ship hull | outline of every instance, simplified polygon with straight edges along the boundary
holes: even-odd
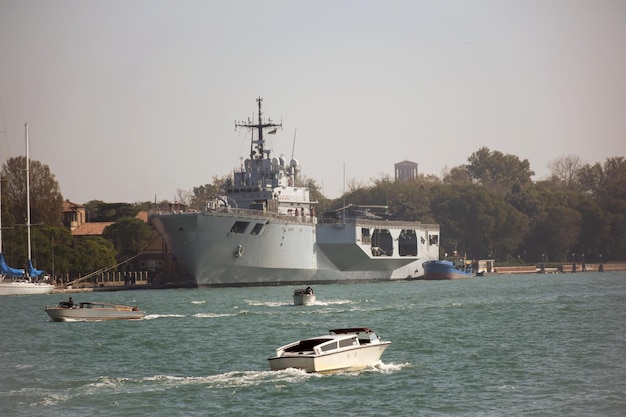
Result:
[[[428,233],[439,233],[438,225],[425,225],[415,222],[362,221],[354,220],[348,223],[319,223],[315,217],[295,217],[250,210],[225,208],[205,212],[156,214],[150,220],[160,232],[173,256],[195,279],[199,287],[321,284],[343,282],[385,281],[396,279],[416,279],[423,275],[422,261],[438,258],[438,245],[429,244]],[[382,229],[390,243],[385,254],[365,236]],[[415,241],[407,256],[406,249],[390,248],[408,230]]]
[[[447,280],[464,279],[473,277],[474,275],[471,271],[461,270],[455,267],[453,263],[449,261],[442,261],[434,260],[423,263],[424,271],[423,279],[428,280]]]
[[[49,294],[54,290],[55,286],[50,284],[44,283],[35,283],[20,281],[10,282],[12,281],[0,282],[0,295],[26,295]]]

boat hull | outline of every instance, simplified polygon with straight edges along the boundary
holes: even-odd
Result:
[[[116,320],[135,320],[143,318],[146,315],[144,311],[129,309],[131,310],[125,309],[121,310],[112,308],[84,308],[46,307],[45,310],[52,320],[53,321],[93,321]]]
[[[268,359],[271,370],[276,371],[291,368],[299,369],[309,373],[327,373],[347,371],[357,371],[376,366],[380,362],[380,358],[391,342],[382,342],[377,344],[356,346],[354,349],[350,349],[319,355],[311,354],[285,355]]]
[[[438,225],[424,225],[416,222],[356,221],[341,224],[331,223],[317,223],[316,217],[300,218],[251,210],[227,208],[199,213],[166,213],[152,216],[151,221],[159,231],[176,259],[195,279],[198,287],[273,285],[300,285],[312,283],[327,283],[369,281],[380,281],[417,278],[423,275],[421,263],[426,259],[438,259],[438,245],[428,243],[427,234],[440,231]],[[407,230],[412,230],[423,239],[418,238],[415,249],[411,255],[401,254],[397,247],[383,256],[374,252],[372,243],[363,239],[364,231],[376,230],[383,229],[388,233],[390,242],[397,242],[401,234]],[[236,225],[246,225],[237,230]]]
[[[314,294],[294,294],[293,297],[294,305],[302,305],[306,306],[315,304],[316,300],[316,295]]]
[[[20,282],[2,282],[0,285],[0,295],[26,295],[49,294],[54,290],[55,286],[48,284],[42,283]]]
[[[428,261],[423,264],[424,272],[423,280],[449,280],[470,278],[474,276],[473,272],[469,271],[461,270],[455,267],[451,261]]]

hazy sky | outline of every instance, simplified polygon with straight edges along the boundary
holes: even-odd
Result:
[[[482,146],[529,160],[536,181],[549,175],[548,162],[565,155],[577,155],[586,163],[604,162],[608,156],[626,156],[626,0],[473,0],[399,1],[207,0],[199,1],[123,0],[0,0],[0,159],[24,155],[24,122],[30,123],[30,157],[48,165],[58,181],[64,197],[80,204],[95,199],[115,203],[174,199],[179,188],[186,191],[230,173],[250,151],[247,133],[234,130],[234,121],[254,116],[256,96],[264,97],[264,113],[283,124],[283,130],[271,140],[270,147],[290,160],[293,149],[305,176],[316,180],[328,197],[339,197],[345,179],[370,184],[370,179],[393,174],[393,164],[406,159],[419,164],[419,173],[441,175],[442,169],[461,165]]]

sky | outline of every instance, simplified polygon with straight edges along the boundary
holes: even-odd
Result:
[[[626,156],[626,2],[622,0],[294,0],[54,0],[0,0],[0,161],[25,154],[24,124],[29,123],[30,158],[49,166],[59,184],[64,198],[76,203],[92,201],[129,202],[175,200],[179,190],[188,191],[231,173],[249,153],[249,135],[233,122],[254,117],[257,96],[263,98],[263,112],[284,127],[268,144],[275,156],[296,157],[306,177],[315,180],[327,197],[338,198],[348,184],[370,185],[372,180],[394,175],[394,163],[407,160],[417,163],[420,174],[441,176],[443,170],[467,163],[468,157],[482,147],[528,160],[536,181],[549,177],[549,163],[568,154],[578,156],[583,163],[602,163],[609,157]]]

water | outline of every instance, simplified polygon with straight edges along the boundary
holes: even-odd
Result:
[[[51,323],[42,308],[66,299],[65,294],[0,297],[0,416],[277,416],[341,414],[347,416],[621,416],[626,415],[626,273],[578,274],[488,276],[459,281],[431,282],[418,281],[369,284],[315,286],[318,302],[313,306],[292,306],[292,287],[179,290],[149,290],[72,294],[76,301],[111,301],[138,305],[149,313],[142,321]],[[369,326],[392,343],[378,367],[360,372],[320,376],[292,370],[271,372],[267,360],[279,345],[305,337],[324,334],[331,328]]]

